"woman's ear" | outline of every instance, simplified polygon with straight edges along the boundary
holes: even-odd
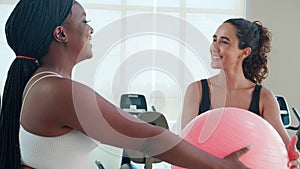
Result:
[[[248,47],[244,49],[243,50],[242,54],[243,58],[244,59],[250,55],[251,53],[251,49],[252,48]]]
[[[54,39],[59,42],[67,42],[68,40],[67,36],[64,30],[63,26],[59,26],[55,28],[53,32]]]

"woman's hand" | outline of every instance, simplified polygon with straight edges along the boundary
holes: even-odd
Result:
[[[240,161],[239,160],[240,157],[249,151],[252,146],[253,145],[249,145],[249,146],[243,148],[230,154],[223,158],[223,160],[225,160],[226,165],[222,166],[225,168],[223,169],[234,169],[232,168],[238,169],[236,168],[241,169],[250,169],[250,168],[246,166]]]
[[[296,147],[296,144],[298,140],[298,137],[297,136],[293,136],[291,139],[290,144],[289,144],[287,149],[288,153],[289,160],[288,167],[291,169],[299,169],[299,153]]]

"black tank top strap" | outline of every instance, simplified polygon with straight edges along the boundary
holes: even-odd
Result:
[[[253,92],[252,97],[251,103],[250,104],[249,111],[253,112],[258,115],[260,116],[259,105],[260,96],[260,92],[262,87],[261,85],[256,85]]]
[[[203,79],[201,80],[202,90],[202,96],[201,103],[200,103],[198,115],[211,109],[211,105],[209,93],[209,88],[207,79]]]

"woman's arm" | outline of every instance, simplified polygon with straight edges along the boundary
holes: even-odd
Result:
[[[200,95],[202,92],[201,83],[197,82],[194,82],[189,85],[186,91],[184,99],[183,109],[181,117],[181,127],[182,129],[194,118],[198,115],[199,109],[199,103],[200,105],[202,95]]]
[[[112,104],[93,90],[79,83],[64,79],[59,79],[59,81],[55,87],[56,91],[51,94],[52,102],[52,106],[56,106],[63,110],[61,119],[62,125],[78,130],[95,139],[102,143],[122,148],[137,150],[151,156],[154,156],[172,164],[188,168],[217,169],[243,169],[247,168],[238,159],[240,155],[246,152],[247,148],[239,151],[223,159],[220,159],[201,150],[188,143],[178,136],[165,129],[151,125],[142,121],[123,111]],[[60,101],[61,98],[65,98],[63,102]]]
[[[286,130],[283,125],[280,115],[280,111],[279,106],[277,102],[275,97],[271,91],[263,87],[261,93],[261,100],[260,104],[262,115],[262,117],[266,120],[274,127],[281,137],[286,147],[288,146],[290,142],[290,138]]]
[[[292,144],[290,138],[285,128],[284,127],[281,119],[279,106],[274,95],[273,96],[272,92],[265,88],[262,88],[261,98],[262,100],[262,114],[263,118],[267,120],[275,129],[278,132],[282,139],[286,147],[289,154],[289,162],[288,166],[292,169],[300,168],[299,167],[299,153],[297,149],[296,148],[296,142],[294,137],[293,140]]]
[[[21,169],[35,169],[30,167],[24,165],[23,166],[22,164]]]

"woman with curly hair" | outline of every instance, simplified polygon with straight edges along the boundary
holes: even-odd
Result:
[[[220,69],[219,73],[212,77],[191,83],[188,87],[186,92],[181,123],[183,128],[194,118],[204,112],[211,109],[223,107],[235,107],[248,110],[260,116],[266,120],[277,130],[286,146],[290,145],[290,139],[281,121],[279,107],[277,102],[271,91],[261,85],[262,81],[266,78],[269,72],[268,67],[268,53],[270,52],[271,34],[266,27],[265,27],[258,21],[251,22],[242,18],[227,19],[223,24],[221,24],[218,28],[213,36],[213,41],[210,46],[211,60],[211,67],[214,69]],[[294,167],[298,167],[298,161],[291,159],[289,165]]]

